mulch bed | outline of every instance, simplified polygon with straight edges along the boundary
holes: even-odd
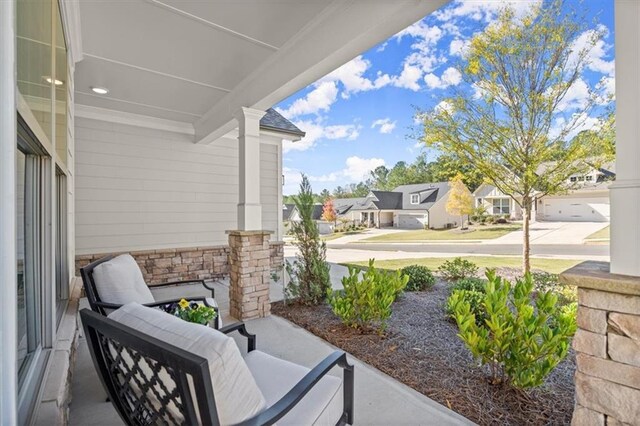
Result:
[[[573,352],[554,370],[542,387],[527,391],[519,391],[507,386],[489,384],[487,371],[477,365],[457,335],[457,326],[446,318],[444,306],[449,293],[448,284],[440,281],[431,289],[423,292],[406,293],[395,302],[392,315],[385,336],[363,332],[344,326],[327,305],[312,307],[274,303],[272,312],[287,319],[413,388],[434,400],[479,424],[524,425],[570,424],[574,401],[574,387],[575,357]]]

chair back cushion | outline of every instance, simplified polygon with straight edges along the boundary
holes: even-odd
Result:
[[[143,304],[148,303],[153,303],[155,300],[149,288],[146,284],[141,271],[138,265],[131,255],[127,254],[123,254],[116,257],[95,267],[93,271],[93,277],[98,295],[99,299],[103,302],[123,305],[132,302]]]
[[[135,303],[130,303],[110,314],[109,318],[172,345],[178,347],[207,359],[209,366],[216,407],[220,423],[224,425],[238,423],[255,415],[267,408],[265,399],[245,362],[234,340],[222,333],[207,326],[187,322],[164,312]]]

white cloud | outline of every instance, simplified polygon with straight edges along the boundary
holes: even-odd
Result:
[[[296,99],[288,108],[279,110],[281,114],[290,119],[301,115],[316,114],[322,111],[328,111],[333,103],[337,100],[338,89],[335,82],[331,81],[321,81],[315,84],[315,88],[303,98]]]
[[[576,38],[571,45],[572,55],[569,60],[569,64],[575,63],[579,54],[586,51],[585,64],[587,69],[613,77],[615,68],[615,61],[605,59],[612,46],[606,43],[600,36],[605,37],[608,35],[608,30],[604,25],[599,25],[597,29],[593,29],[585,31]]]
[[[501,10],[507,6],[513,9],[516,17],[522,16],[529,11],[532,6],[539,5],[542,0],[486,0],[482,1],[474,0],[454,0],[449,6],[434,12],[434,16],[440,21],[444,22],[457,18],[468,18],[476,21],[491,22],[496,19]]]
[[[374,128],[379,127],[379,132],[382,134],[389,134],[395,129],[397,121],[392,121],[388,118],[382,118],[384,119],[379,119],[374,121],[371,126],[371,128]]]
[[[354,140],[358,138],[360,134],[361,126],[354,124],[348,124],[324,126],[319,120],[314,121],[310,120],[302,120],[298,121],[293,121],[295,125],[307,134],[300,141],[294,142],[287,140],[283,141],[283,152],[286,153],[290,151],[305,151],[313,147],[318,140],[323,139],[337,140],[339,139]]]
[[[380,166],[385,165],[384,159],[378,158],[361,158],[357,156],[353,156],[346,159],[346,168],[342,172],[342,174],[353,182],[358,182],[368,177],[370,172],[371,171]]]
[[[301,181],[301,173],[299,170],[287,167],[283,167],[283,180],[284,178],[283,193],[286,194],[293,194],[297,193],[299,189],[299,185]]]
[[[600,118],[589,116],[585,112],[574,114],[568,120],[564,117],[560,116],[555,119],[553,124],[550,129],[549,134],[550,138],[556,138],[569,127],[568,132],[563,139],[568,141],[572,139],[582,131],[587,130],[598,130],[602,125]]]
[[[558,104],[557,109],[560,111],[570,111],[586,107],[589,102],[589,98],[591,96],[589,87],[583,79],[578,78],[568,90],[565,95]]]
[[[390,81],[389,77],[380,75],[374,81],[364,76],[365,72],[371,67],[370,61],[366,60],[362,56],[358,56],[322,78],[319,82],[325,82],[329,81],[336,82],[338,81],[342,83],[344,89],[341,95],[346,100],[351,94],[380,88],[389,83]]]
[[[361,126],[351,124],[349,125],[334,125],[325,127],[324,130],[323,136],[328,139],[342,139],[353,140],[357,139],[360,133]]]
[[[403,70],[400,75],[392,78],[392,82],[394,86],[402,88],[406,88],[413,91],[417,91],[421,88],[418,82],[422,76],[422,71],[420,68],[405,63]]]
[[[444,100],[440,102],[439,102],[434,109],[435,112],[438,112],[445,111],[449,113],[453,112],[453,106],[449,101],[445,100]]]
[[[458,85],[461,81],[462,77],[459,71],[452,67],[448,67],[443,73],[440,78],[434,74],[430,73],[425,75],[424,80],[428,87],[432,89],[443,89],[452,86]]]
[[[452,56],[461,56],[465,55],[468,50],[470,44],[470,40],[464,40],[457,38],[452,40],[449,46],[449,54]]]

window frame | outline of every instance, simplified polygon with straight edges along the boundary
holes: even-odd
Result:
[[[415,205],[420,204],[420,194],[410,194],[410,204]],[[414,200],[415,198],[415,202]]]
[[[492,215],[511,215],[511,200],[508,198],[493,198],[492,201]],[[496,206],[496,202],[498,202],[497,204]]]

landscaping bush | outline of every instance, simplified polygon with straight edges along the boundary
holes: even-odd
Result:
[[[464,278],[457,281],[452,288],[453,291],[458,290],[463,290],[474,291],[478,292],[485,293],[486,289],[486,285],[487,281],[483,279],[474,277],[470,277],[468,278]]]
[[[371,259],[367,270],[360,276],[360,269],[349,267],[349,275],[342,278],[343,290],[328,290],[328,299],[333,311],[345,325],[356,328],[373,328],[381,332],[386,328],[386,322],[391,314],[391,306],[398,296],[406,286],[410,278],[399,271],[389,271],[379,270],[374,267],[374,260]]]
[[[494,223],[499,224],[507,224],[508,222],[508,220],[502,217],[495,219]]]
[[[527,388],[541,385],[550,372],[565,358],[570,346],[570,341],[577,328],[574,306],[562,307],[557,303],[557,296],[551,292],[542,292],[533,297],[534,283],[531,274],[526,274],[524,278],[517,280],[513,290],[509,281],[497,276],[494,271],[487,271],[488,281],[482,303],[485,310],[486,319],[483,323],[479,323],[470,303],[458,291],[452,295],[451,308],[454,313],[460,337],[477,360],[490,366],[493,384],[506,382],[517,388]]]
[[[452,260],[446,260],[438,269],[439,274],[446,280],[451,281],[456,281],[465,278],[472,277],[478,272],[478,267],[473,262],[457,257]]]
[[[447,315],[451,317],[455,321],[456,317],[455,316],[456,308],[460,303],[464,302],[468,304],[471,312],[474,316],[477,325],[481,326],[484,322],[486,318],[486,311],[483,304],[485,296],[484,291],[480,291],[461,289],[453,291],[447,301],[445,308]]]
[[[562,306],[577,302],[577,291],[575,287],[565,285],[559,282],[559,275],[546,272],[534,272],[531,274],[534,282],[534,289],[536,293],[541,293],[550,291],[558,296],[558,301]]]
[[[321,241],[318,228],[312,216],[314,205],[313,193],[307,177],[303,174],[299,194],[293,198],[301,219],[291,223],[291,231],[295,239],[294,245],[298,248],[299,254],[292,263],[287,262],[285,267],[291,280],[284,288],[285,300],[294,300],[307,305],[313,305],[321,303],[325,299],[327,292],[331,285],[329,272],[330,268],[326,260],[326,244]]]
[[[425,290],[431,287],[435,284],[435,278],[429,268],[419,265],[411,265],[402,269],[401,273],[409,277],[409,279],[405,291],[420,291]]]

